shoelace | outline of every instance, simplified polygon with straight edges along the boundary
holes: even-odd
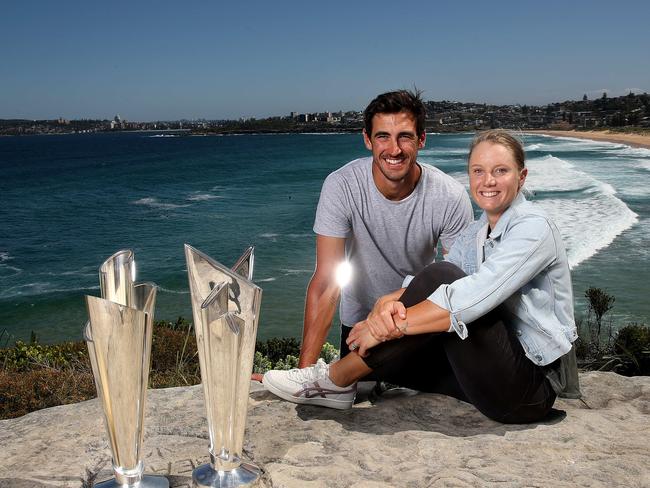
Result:
[[[327,375],[328,366],[321,357],[314,366],[300,369],[293,369],[288,371],[288,378],[299,383],[303,383],[312,382]]]

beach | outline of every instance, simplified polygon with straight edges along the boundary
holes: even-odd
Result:
[[[525,133],[533,135],[546,135],[556,137],[566,137],[624,144],[629,146],[650,149],[650,134],[638,134],[613,132],[609,130],[601,131],[579,131],[573,130],[569,131],[555,130],[526,130]]]

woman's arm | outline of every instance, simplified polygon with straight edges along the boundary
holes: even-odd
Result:
[[[486,246],[495,245],[494,250],[481,265],[476,273],[459,279],[450,284],[440,286],[427,300],[449,311],[451,316],[451,327],[462,339],[466,338],[468,333],[466,325],[487,313],[506,300],[527,284],[544,269],[557,259],[557,244],[550,223],[545,217],[538,215],[527,215],[514,218],[498,243],[486,242]]]
[[[450,324],[450,315],[448,311],[425,299],[424,301],[405,309],[402,303],[398,301],[385,301],[374,316],[370,316],[364,321],[355,324],[346,341],[348,345],[354,344],[358,345],[358,354],[364,358],[367,350],[386,340],[398,339],[404,335],[415,335],[434,332],[447,332]],[[375,327],[384,329],[397,330],[399,335],[390,334],[383,338],[376,337],[370,330],[371,324]]]

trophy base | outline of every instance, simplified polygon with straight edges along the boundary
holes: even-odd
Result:
[[[242,463],[240,466],[229,471],[216,471],[211,464],[205,464],[198,467],[192,472],[193,486],[199,488],[232,488],[242,486],[252,486],[259,480],[261,473],[260,468],[248,463]]]
[[[119,484],[115,478],[93,485],[96,488],[145,488],[169,488],[169,482],[166,477],[160,476],[144,475],[140,481],[134,484],[130,485]]]

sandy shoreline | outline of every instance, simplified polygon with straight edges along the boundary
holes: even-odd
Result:
[[[551,130],[526,130],[525,133],[532,134],[541,134],[558,137],[569,137],[625,144],[630,146],[650,149],[650,135],[632,134],[621,133],[606,131],[577,131],[573,130],[569,131]]]

